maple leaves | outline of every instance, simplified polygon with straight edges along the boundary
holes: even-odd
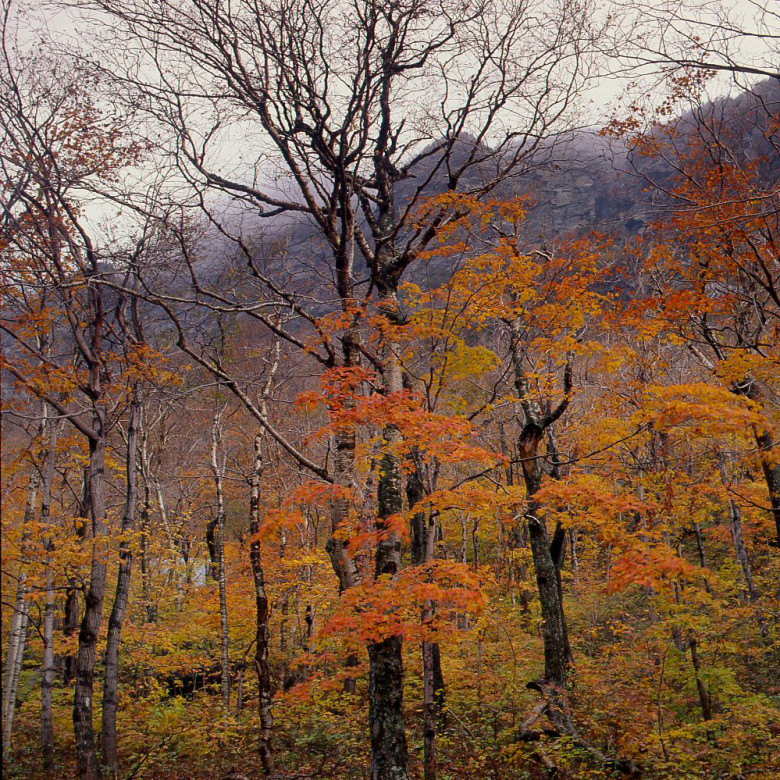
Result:
[[[447,621],[454,627],[457,617],[465,614],[478,615],[485,605],[482,578],[458,562],[437,560],[414,566],[408,566],[395,578],[384,577],[349,590],[342,598],[336,611],[323,628],[324,636],[340,634],[359,644],[383,641],[393,636],[403,636],[405,640],[417,642],[438,640]],[[436,601],[437,609],[433,619],[420,622],[420,612],[428,601]]]
[[[616,291],[610,262],[621,250],[594,237],[530,248],[520,237],[526,203],[448,194],[431,200],[418,213],[421,227],[435,214],[449,214],[418,260],[453,264],[445,283],[400,286],[398,312],[391,318],[371,298],[310,322],[318,344],[331,347],[353,337],[353,364],[314,363],[314,340],[296,364],[274,352],[238,317],[220,330],[222,368],[246,358],[249,374],[265,359],[263,374],[240,381],[262,400],[262,416],[313,462],[324,464],[312,477],[269,438],[257,444],[262,469],[249,461],[257,419],[199,370],[162,359],[163,338],[157,348],[140,342],[117,343],[115,330],[103,355],[101,393],[113,413],[105,464],[111,499],[106,521],[112,532],[95,542],[83,539],[84,520],[74,511],[88,462],[88,445],[72,436],[61,438],[55,460],[59,469],[54,523],[29,523],[23,540],[19,488],[25,484],[30,464],[22,457],[4,464],[3,573],[17,569],[31,549],[49,554],[46,565],[55,588],[83,581],[95,562],[106,565],[110,581],[126,547],[143,563],[140,579],[133,586],[123,646],[120,729],[129,756],[149,762],[150,772],[187,771],[194,775],[207,764],[207,748],[238,763],[250,756],[259,716],[240,714],[243,704],[267,694],[282,767],[319,776],[361,776],[365,745],[366,647],[403,639],[405,688],[413,753],[424,741],[416,717],[425,708],[416,644],[437,645],[448,694],[438,727],[441,764],[472,777],[538,771],[541,755],[578,777],[609,774],[573,736],[553,735],[552,722],[541,727],[532,746],[516,742],[529,711],[541,717],[525,684],[539,679],[547,617],[533,594],[537,573],[528,534],[542,518],[548,538],[541,539],[555,567],[543,573],[562,594],[576,668],[569,714],[605,751],[641,756],[650,773],[696,775],[725,764],[727,751],[745,769],[769,763],[777,736],[762,723],[772,716],[774,642],[771,596],[777,590],[767,475],[780,464],[771,436],[777,424],[776,318],[770,216],[760,191],[761,163],[723,156],[723,170],[697,145],[683,145],[682,128],[656,124],[650,137],[635,144],[680,155],[681,179],[668,191],[676,208],[629,247],[640,276]],[[166,683],[215,664],[219,626],[205,527],[214,513],[203,432],[207,413],[217,399],[229,421],[223,438],[229,654],[238,712],[222,713],[208,684],[184,702]],[[23,312],[13,324],[21,340],[33,340],[68,326],[62,311],[33,285],[39,272],[34,247],[3,249],[10,265],[1,293]],[[149,385],[148,415],[140,455],[142,525],[140,531],[118,533],[118,506],[122,505],[124,411],[134,384]],[[68,405],[89,385],[90,365],[60,356],[16,362],[30,392],[51,395]],[[260,629],[268,691],[243,676],[257,633],[255,560],[261,560],[267,622]],[[377,486],[387,475],[388,458],[399,464],[399,510],[380,515]],[[26,568],[31,606],[43,606],[46,579],[42,555]],[[70,293],[79,305],[95,286],[64,254]],[[376,575],[375,552],[397,542],[401,565],[390,575]],[[332,543],[352,568],[353,580],[336,581],[329,561]],[[398,361],[402,390],[385,387],[386,363]],[[247,485],[253,485],[257,521],[247,533]],[[77,636],[57,636],[55,651],[75,653]],[[69,117],[65,124],[76,139],[87,130]],[[340,446],[354,443],[353,458],[338,461]],[[74,163],[80,177],[90,175],[90,160]],[[26,399],[12,398],[15,412],[27,414]],[[28,704],[19,717],[31,725],[35,714]],[[83,121],[101,124],[87,104]]]

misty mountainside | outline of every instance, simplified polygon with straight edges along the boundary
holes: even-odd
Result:
[[[671,186],[676,172],[671,160],[658,156],[646,156],[634,150],[626,138],[600,132],[597,128],[588,128],[563,134],[550,139],[523,163],[518,173],[496,187],[490,197],[528,197],[528,209],[521,233],[530,250],[542,242],[553,244],[556,239],[581,235],[594,230],[628,239],[675,204],[666,190]],[[721,98],[686,112],[675,122],[676,148],[705,147],[716,156],[714,133],[739,163],[761,162],[757,169],[763,184],[780,185],[780,81],[768,79],[738,96]]]
[[[520,196],[527,199],[527,215],[520,229],[524,249],[531,251],[544,243],[553,249],[558,241],[578,237],[594,231],[614,236],[619,242],[628,240],[674,205],[667,191],[675,174],[671,160],[636,152],[627,138],[601,132],[594,127],[561,134],[538,143],[519,163],[511,174],[490,189],[486,197],[504,199]],[[238,216],[225,214],[221,220],[228,232],[238,236],[251,251],[253,264],[261,277],[272,280],[275,288],[293,296],[315,316],[324,314],[337,304],[334,271],[329,247],[318,228],[301,215],[266,218],[255,213]],[[768,79],[747,92],[703,104],[675,119],[676,147],[695,144],[704,148],[712,140],[702,128],[722,128],[729,151],[744,162],[763,160],[757,171],[768,183],[780,183],[780,143],[777,126],[780,115],[780,82]],[[246,258],[229,239],[210,237],[202,254],[202,282],[238,303],[268,296],[268,286],[259,278],[248,278]],[[420,187],[423,198],[440,194],[447,189],[447,169],[431,153],[410,170],[410,175],[396,184],[396,210],[402,210]],[[452,269],[452,259],[438,258],[410,265],[403,278],[425,288],[445,282]],[[477,191],[493,178],[500,161],[488,148],[462,176],[458,186],[461,192]],[[472,150],[465,138],[450,151],[452,168],[457,169]],[[368,288],[369,269],[356,246],[354,276]],[[167,281],[177,287],[188,275],[172,274]],[[503,155],[514,152],[509,145]]]

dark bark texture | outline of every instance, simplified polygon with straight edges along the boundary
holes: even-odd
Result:
[[[107,567],[105,560],[105,551],[100,547],[106,535],[104,486],[105,474],[105,440],[102,434],[97,440],[90,440],[90,461],[89,484],[93,532],[93,552],[89,583],[85,596],[85,610],[79,629],[79,646],[76,664],[76,685],[74,693],[73,718],[79,778],[86,780],[98,780],[102,775],[94,738],[93,716],[94,708],[94,675],[97,647],[105,590]],[[95,427],[102,432],[105,428],[102,418],[98,416]]]
[[[563,541],[563,531],[558,527],[551,543],[541,507],[534,498],[541,484],[542,474],[538,456],[538,448],[543,436],[543,428],[532,422],[525,426],[520,436],[519,445],[528,500],[526,514],[528,531],[541,607],[545,663],[545,681],[565,689],[568,682],[568,669],[572,661],[564,613],[560,577],[560,565],[562,561]]]
[[[371,736],[371,763],[370,772],[371,780],[408,780],[408,758],[403,711],[403,689],[399,682],[403,680],[402,641],[400,637],[394,636],[380,642],[370,644],[368,649],[370,662],[369,713]]]
[[[119,774],[118,742],[116,721],[118,705],[119,653],[122,627],[129,598],[132,567],[132,551],[129,541],[123,541],[120,546],[120,561],[115,596],[108,625],[103,693],[102,728],[101,741],[105,767],[110,776],[117,778]],[[123,534],[130,534],[135,528],[138,494],[137,458],[139,411],[140,403],[136,387],[130,405],[127,436],[126,467],[126,502],[121,528]]]
[[[258,680],[259,699],[258,704],[260,727],[258,747],[263,771],[270,776],[274,770],[274,760],[272,739],[273,725],[271,671],[269,663],[269,605],[265,585],[260,545],[259,539],[253,539],[250,545],[250,558],[255,590],[256,604],[255,665]],[[254,536],[260,531],[260,480],[263,468],[262,457],[262,438],[257,436],[254,443],[254,466],[251,483],[250,504],[250,534]]]

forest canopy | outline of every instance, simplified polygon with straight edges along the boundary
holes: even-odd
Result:
[[[780,775],[780,576],[780,16],[771,1],[549,0],[65,0],[45,6],[3,0],[0,70],[0,367],[2,374],[3,777],[445,780],[537,778],[771,778]]]

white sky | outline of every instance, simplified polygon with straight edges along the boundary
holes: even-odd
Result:
[[[729,56],[741,63],[755,63],[767,69],[780,68],[780,0],[598,0],[598,10],[602,15],[619,8],[612,18],[633,31],[646,24],[648,33],[658,29],[652,13],[639,13],[640,6],[663,15],[668,20],[668,8],[697,19],[700,34],[721,37],[727,30],[720,22],[726,18],[735,28],[759,33],[759,35],[731,37]],[[11,0],[26,24],[19,26],[19,39],[22,47],[46,37],[62,48],[79,48],[93,55],[94,27],[73,11],[55,11],[32,0]],[[637,78],[637,74],[623,71],[600,79],[581,96],[582,123],[596,126],[603,125],[631,101],[625,94],[628,82]],[[709,84],[708,93],[711,97],[737,91],[756,81],[758,77],[740,76],[736,79],[730,74],[722,74]],[[608,70],[613,65],[618,66],[617,58],[605,62]],[[241,145],[230,143],[233,148]]]

